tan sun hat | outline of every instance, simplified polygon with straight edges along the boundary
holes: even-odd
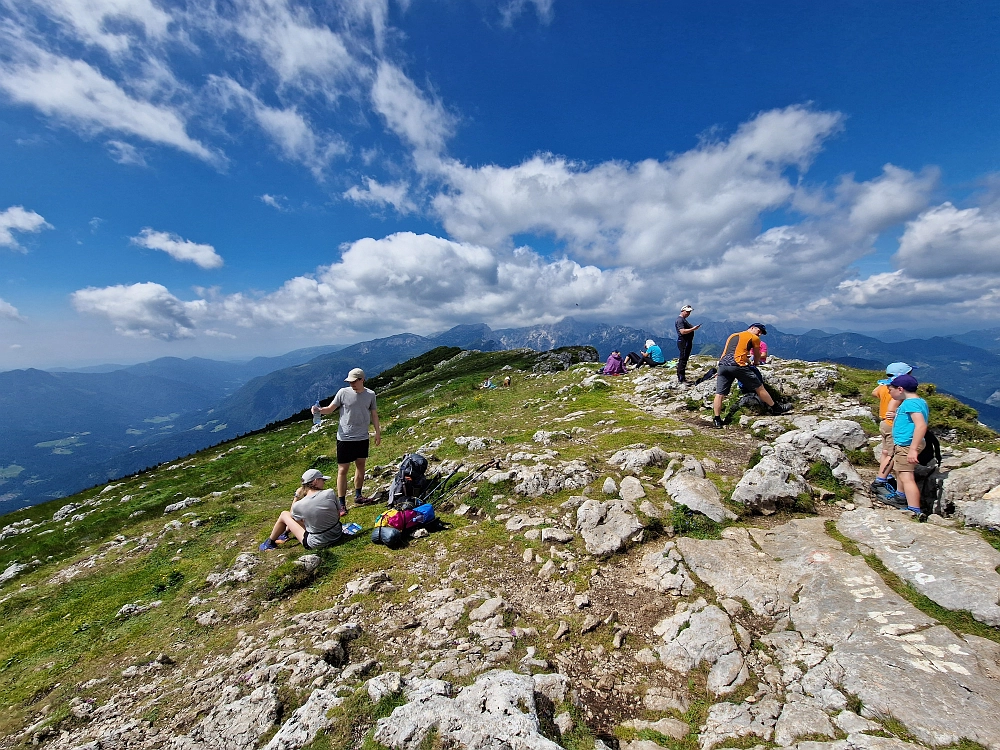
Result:
[[[350,371],[348,375],[345,379],[348,382],[353,382],[360,379],[363,380],[365,379],[365,374],[362,368],[355,368]]]

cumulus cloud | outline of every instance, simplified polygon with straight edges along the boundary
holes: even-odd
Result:
[[[107,318],[119,334],[129,336],[160,339],[168,341],[194,337],[195,324],[191,315],[205,305],[200,301],[186,303],[171,294],[167,288],[153,281],[128,285],[118,285],[101,288],[90,287],[74,292],[71,296],[71,301],[77,312]]]
[[[414,213],[417,209],[417,205],[409,198],[409,183],[404,181],[388,184],[383,184],[370,177],[364,177],[364,187],[352,186],[342,196],[356,203],[380,206],[391,206],[400,214]]]
[[[959,209],[948,201],[925,212],[907,225],[894,260],[911,275],[918,278],[941,278],[955,275],[958,270],[964,274],[1000,274],[1000,212],[989,213],[978,207]]]
[[[163,251],[176,260],[192,262],[204,269],[212,269],[221,267],[225,261],[217,254],[213,246],[206,244],[201,244],[186,240],[173,233],[157,231],[148,227],[141,230],[138,236],[130,238],[133,244],[149,249]]]
[[[44,229],[51,229],[52,225],[46,222],[44,218],[35,212],[27,210],[22,206],[12,206],[0,213],[0,247],[5,247],[15,250],[22,250],[12,232],[36,233]]]
[[[0,298],[0,320],[11,320],[20,322],[24,320],[15,306]]]
[[[592,166],[542,154],[513,167],[487,166],[472,169],[453,160],[441,162],[442,178],[447,186],[432,202],[447,231],[460,240],[499,246],[520,233],[548,234],[566,243],[568,252],[596,263],[662,269],[694,257],[717,256],[734,243],[750,240],[756,233],[762,212],[786,205],[797,190],[786,171],[790,167],[806,168],[826,139],[841,127],[841,115],[797,106],[763,113],[744,124],[726,141],[710,142],[664,161],[648,160],[637,163],[607,162]]]

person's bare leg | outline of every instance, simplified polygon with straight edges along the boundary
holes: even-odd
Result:
[[[290,532],[301,542],[304,536],[304,529],[291,515],[290,511],[283,511],[280,515],[272,530],[270,537],[271,542],[277,540],[280,535],[287,530]]]
[[[716,417],[720,417],[724,398],[723,394],[715,394],[713,405],[714,414]]]
[[[338,464],[337,485],[337,494],[338,498],[342,497],[346,497],[347,487],[347,476],[350,464]]]
[[[893,457],[891,452],[888,453],[883,451],[881,455],[881,461],[879,471],[877,475],[878,479],[886,479],[891,469],[893,461],[892,460]]]
[[[903,491],[906,496],[908,507],[915,509],[920,508],[920,493],[916,483],[914,474],[911,470],[904,472],[897,472],[897,480],[901,486]]]
[[[759,399],[766,405],[770,407],[774,405],[774,402],[770,395],[767,391],[765,387],[762,385],[756,389],[756,393]]]
[[[367,459],[365,458],[360,458],[355,460],[355,465],[354,488],[360,491],[363,487],[365,476],[366,463]]]

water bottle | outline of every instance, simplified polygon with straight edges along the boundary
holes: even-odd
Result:
[[[313,422],[314,426],[320,425],[322,421],[322,414],[317,411],[313,413]],[[320,407],[320,403],[318,399],[313,406],[317,408]]]

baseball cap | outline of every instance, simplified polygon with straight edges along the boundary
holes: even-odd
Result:
[[[302,474],[302,484],[308,484],[320,478],[328,480],[332,477],[323,475],[321,471],[314,469],[309,469]]]
[[[693,307],[689,305],[686,305],[681,308],[681,312],[688,311],[693,311]]]
[[[362,368],[355,368],[350,371],[348,375],[345,379],[348,382],[353,382],[359,379],[365,379],[365,374]]]
[[[890,364],[886,368],[886,374],[894,377],[905,374],[911,373],[914,368],[906,363],[904,362],[895,362]]]
[[[767,334],[766,326],[762,323],[753,323],[748,327],[758,327],[762,336]]]
[[[901,374],[893,379],[890,384],[894,387],[902,388],[904,391],[911,392],[916,392],[918,385],[916,378],[909,374]]]

